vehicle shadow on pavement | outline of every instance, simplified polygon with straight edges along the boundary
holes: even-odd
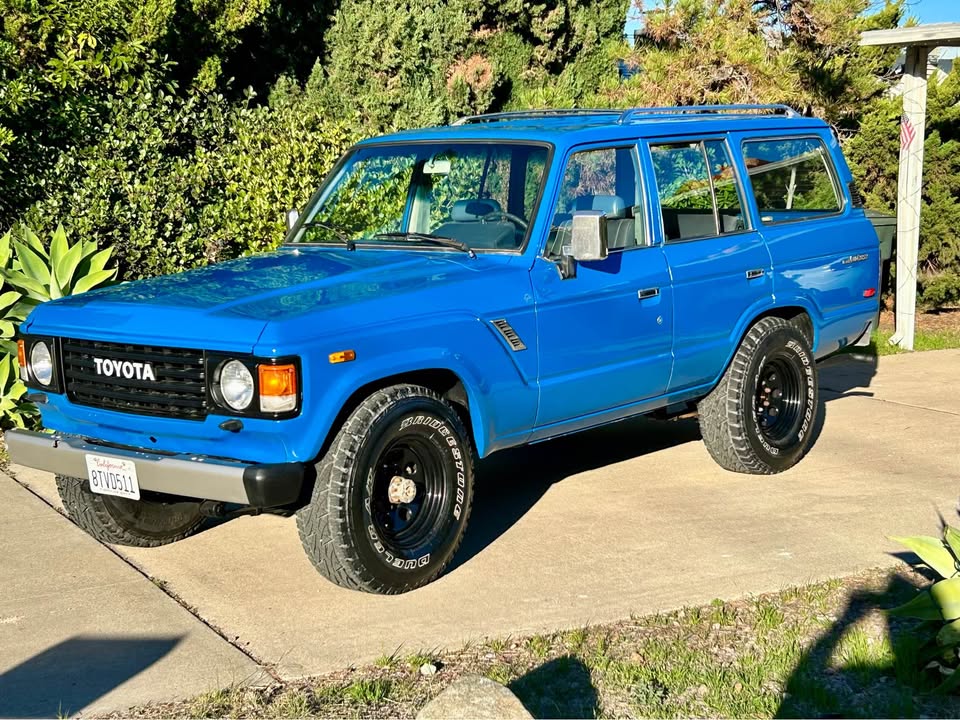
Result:
[[[598,696],[591,679],[590,670],[576,656],[568,655],[551,660],[510,683],[509,688],[535,718],[594,718],[600,715]]]
[[[845,352],[833,356],[818,364],[820,392],[824,400],[828,401],[839,396],[856,396],[871,397],[875,394],[867,390],[877,372],[879,359],[877,355],[869,353]]]
[[[470,524],[462,545],[450,566],[448,573],[466,563],[494,542],[534,507],[552,485],[574,475],[635,458],[643,455],[701,439],[698,422],[695,417],[666,421],[639,417],[533,445],[514,448],[496,453],[480,462],[477,473],[477,487]],[[866,354],[846,353],[834,356],[819,364],[821,399],[812,433],[815,445],[824,426],[826,415],[826,403],[841,397],[873,395],[866,391],[877,371],[877,357]]]
[[[665,421],[637,418],[534,445],[515,448],[496,453],[480,462],[477,475],[477,486],[469,528],[448,572],[466,563],[494,542],[534,507],[552,485],[571,476],[700,439],[699,422],[694,418]]]
[[[119,637],[78,635],[52,646],[0,675],[0,717],[21,718],[63,717],[74,714],[151,666],[169,653],[182,640],[182,636],[150,637],[127,636]]]

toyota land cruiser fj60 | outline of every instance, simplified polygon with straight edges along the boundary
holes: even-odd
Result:
[[[382,593],[405,592],[436,579],[456,552],[469,518],[477,457],[654,411],[667,416],[697,411],[706,448],[723,469],[771,475],[798,463],[813,441],[819,401],[816,360],[867,336],[877,309],[880,259],[877,236],[861,208],[837,141],[827,124],[778,105],[517,112],[465,118],[451,125],[367,139],[347,152],[301,211],[288,214],[289,233],[279,250],[170,276],[130,282],[37,306],[20,329],[21,369],[48,433],[11,430],[5,435],[13,462],[53,472],[68,515],[92,535],[108,543],[155,547],[196,533],[207,516],[235,512],[295,513],[305,551],[320,573],[343,587]]]

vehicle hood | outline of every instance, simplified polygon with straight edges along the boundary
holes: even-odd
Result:
[[[478,271],[478,261],[454,253],[393,250],[356,250],[307,247],[284,249],[177,274],[126,283],[48,302],[34,309],[24,326],[25,332],[96,339],[201,347],[209,349],[253,348],[268,322],[283,321],[338,305],[358,303],[376,298],[379,302],[452,281],[460,275]]]

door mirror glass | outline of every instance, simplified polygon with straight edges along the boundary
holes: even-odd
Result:
[[[572,226],[570,250],[570,254],[577,262],[586,262],[606,259],[608,255],[607,220],[605,212],[598,210],[584,210],[574,212],[572,216]]]
[[[295,209],[288,209],[285,214],[286,226],[288,231],[293,229],[299,219],[299,211]]]

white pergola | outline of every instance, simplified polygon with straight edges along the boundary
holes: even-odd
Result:
[[[960,45],[960,23],[939,23],[883,30],[866,31],[862,33],[861,44],[867,46],[893,46],[905,48],[906,58],[903,75],[903,116],[901,120],[901,142],[898,181],[896,261],[896,294],[895,299],[896,331],[889,341],[911,351],[914,346],[922,177],[927,89],[927,63],[929,51],[934,48]]]

